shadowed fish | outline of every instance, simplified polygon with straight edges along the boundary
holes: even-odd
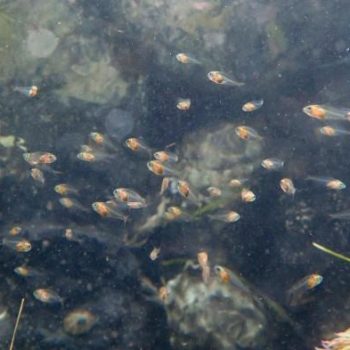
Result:
[[[308,298],[309,292],[322,283],[323,279],[322,275],[316,274],[312,274],[303,278],[294,284],[287,292],[287,303],[291,306],[295,306],[303,304],[308,302],[311,298]]]
[[[185,53],[179,53],[175,56],[177,60],[177,61],[183,64],[201,64],[201,62],[195,58]]]
[[[239,82],[230,77],[225,73],[220,71],[210,71],[207,75],[209,80],[216,84],[221,85],[232,86],[239,87],[245,85],[245,83],[241,82]]]
[[[325,105],[321,105],[313,104],[315,105],[310,105],[306,106],[303,108],[303,112],[310,117],[313,118],[321,120],[349,120],[350,114],[350,109],[340,108]]]

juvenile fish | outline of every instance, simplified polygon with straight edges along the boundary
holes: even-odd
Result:
[[[206,284],[209,282],[210,274],[210,268],[209,264],[208,253],[204,251],[197,253],[197,259],[200,267],[202,271],[202,278],[204,283]]]
[[[264,159],[261,163],[261,166],[266,169],[269,170],[280,170],[284,165],[284,161],[277,158],[266,158],[268,159]]]
[[[149,161],[147,164],[148,169],[153,173],[156,175],[160,176],[164,176],[168,177],[171,176],[175,176],[177,175],[176,171],[169,167],[165,165],[161,162],[157,160],[152,160],[154,161]]]
[[[293,182],[290,178],[282,178],[280,181],[280,187],[284,193],[285,193],[289,195],[294,196],[296,191],[296,189]]]
[[[212,187],[208,187],[207,190],[208,193],[211,198],[218,198],[222,196],[222,191],[221,189],[217,187],[211,186]]]
[[[188,98],[179,98],[177,102],[176,106],[179,110],[186,111],[190,109],[191,105],[191,100]]]
[[[26,239],[15,236],[16,237],[4,238],[3,237],[2,243],[3,245],[8,247],[18,252],[27,252],[31,251],[32,247],[31,242]]]
[[[182,211],[179,207],[174,206],[170,206],[172,207],[167,208],[166,212],[164,214],[165,219],[169,221],[172,221],[178,219],[182,216],[183,212]]]
[[[68,184],[62,183],[63,184],[58,184],[54,186],[54,191],[59,194],[63,196],[66,196],[70,194],[73,194],[77,195],[78,194],[78,190],[72,186]]]
[[[95,145],[102,147],[106,147],[111,149],[112,150],[117,150],[116,146],[113,143],[108,137],[101,133],[97,132],[91,132],[89,135],[90,139],[92,140]]]
[[[238,188],[243,186],[247,181],[247,179],[231,179],[229,182],[229,186],[232,188]]]
[[[126,222],[128,217],[124,214],[116,202],[112,201],[108,201],[104,202],[96,202],[92,203],[92,209],[103,218],[108,218],[120,220]]]
[[[61,303],[64,301],[63,300],[54,290],[47,288],[39,288],[34,291],[33,294],[36,299],[44,303],[49,304],[56,304]]]
[[[222,85],[232,86],[239,87],[244,85],[246,85],[242,82],[235,81],[235,80],[224,73],[220,71],[210,71],[207,75],[209,80],[215,83],[215,84]]]
[[[22,232],[23,231],[22,227],[18,226],[14,226],[9,230],[9,234],[12,236],[16,236]]]
[[[39,90],[37,86],[33,85],[32,86],[24,87],[14,87],[13,90],[14,91],[18,92],[28,97],[33,97],[37,96]]]
[[[244,284],[242,280],[237,274],[230,270],[224,267],[219,265],[215,265],[214,267],[214,271],[221,283],[229,283],[243,292],[247,293],[251,293],[248,287]]]
[[[257,133],[257,131],[250,127],[244,126],[239,126],[235,128],[235,132],[237,136],[243,140],[257,139],[260,140],[263,138]]]
[[[38,165],[41,164],[50,164],[54,163],[57,159],[55,155],[51,153],[47,152],[25,152],[27,153],[23,153],[23,159],[32,166]]]
[[[198,205],[199,205],[199,200],[196,195],[192,191],[188,182],[183,180],[178,180],[177,183],[177,188],[178,192],[182,197],[187,199]]]
[[[177,61],[183,64],[201,64],[201,62],[193,57],[185,53],[179,53],[175,56],[177,60]]]
[[[340,128],[335,128],[331,126],[327,125],[327,126],[322,127],[319,129],[321,134],[325,136],[334,137],[342,135],[350,135],[350,131]]]
[[[243,202],[248,203],[254,202],[256,199],[255,193],[250,190],[245,188],[243,188],[241,192],[241,198]]]
[[[14,270],[15,273],[20,276],[23,277],[27,278],[27,277],[31,278],[32,277],[37,277],[42,275],[42,273],[35,269],[31,267],[24,265],[23,265],[16,267]]]
[[[113,156],[107,154],[107,153],[100,151],[94,151],[90,152],[84,151],[77,154],[77,157],[79,160],[91,163],[93,163],[107,160],[113,158]]]
[[[306,106],[303,108],[303,112],[310,117],[315,119],[322,120],[348,120],[348,119],[350,115],[350,109],[337,108],[335,107],[324,105],[320,105],[314,104],[316,105],[310,105]]]
[[[89,212],[89,210],[78,201],[75,199],[67,197],[63,197],[59,198],[59,203],[64,207],[70,210],[74,210],[86,212]]]
[[[30,172],[32,179],[42,185],[46,184],[45,183],[45,177],[43,173],[40,169],[36,168],[32,168]]]
[[[210,219],[215,220],[221,221],[227,223],[232,223],[236,222],[240,219],[240,215],[237,212],[233,211],[223,211],[208,216]]]
[[[158,247],[154,247],[150,253],[149,256],[152,261],[154,261],[158,259],[160,252],[161,248],[160,250],[160,247],[156,248]]]
[[[124,143],[127,148],[134,152],[138,152],[143,151],[149,154],[151,154],[151,149],[142,139],[138,138],[128,138]]]
[[[263,98],[258,100],[253,100],[245,103],[242,107],[242,111],[247,112],[252,112],[259,109],[263,106],[264,102]]]
[[[155,152],[153,156],[154,156],[155,159],[163,163],[166,162],[178,162],[178,155],[175,153],[168,151],[157,151],[159,152]]]
[[[306,297],[309,293],[309,292],[322,283],[323,279],[322,275],[316,274],[312,274],[305,277],[294,284],[287,292],[287,301],[290,306],[295,306],[303,304],[308,301]]]
[[[146,204],[146,201],[140,194],[133,190],[128,188],[118,188],[113,191],[113,193],[114,197],[119,201],[126,203],[131,202],[138,202]]]
[[[345,189],[346,187],[345,182],[344,184],[341,180],[330,177],[314,176],[309,176],[305,179],[308,180],[313,181],[325,186],[327,188],[331,190],[337,190],[337,191]]]

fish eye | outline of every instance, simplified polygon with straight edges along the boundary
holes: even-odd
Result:
[[[214,267],[215,272],[217,272],[217,273],[221,271],[221,267],[217,265]]]
[[[78,325],[81,326],[85,325],[87,323],[87,319],[83,317],[80,317],[77,322]]]

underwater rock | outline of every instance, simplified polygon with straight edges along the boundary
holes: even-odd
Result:
[[[259,157],[261,153],[262,145],[259,140],[249,140],[249,142],[245,142],[236,137],[235,132],[236,125],[229,123],[220,125],[220,126],[212,130],[205,129],[192,133],[185,137],[181,150],[187,162],[180,162],[180,166],[184,167],[183,173],[185,178],[198,189],[210,186],[228,186],[229,181],[233,178],[239,178],[241,179],[249,177],[253,170],[259,166]]]
[[[185,198],[183,204],[184,208],[197,206],[197,210],[193,212],[187,217],[187,221],[192,221],[197,218],[204,217],[204,215],[217,209],[240,201],[239,192],[230,188],[229,183],[232,178],[236,178],[248,180],[253,171],[260,166],[260,155],[262,151],[262,142],[258,139],[249,140],[248,142],[240,140],[235,134],[235,123],[224,123],[214,128],[204,128],[189,134],[185,136],[181,145],[179,145],[180,160],[175,168],[181,175],[181,179],[184,179],[195,192],[190,198]],[[134,224],[133,229],[129,230],[128,243],[139,245],[145,242],[148,236],[159,226],[166,226],[170,221],[163,220],[169,198],[165,199],[154,201],[150,207],[144,210],[143,215]],[[207,201],[204,194],[209,186],[216,186],[223,190],[223,196],[216,201]],[[170,187],[168,193],[173,200],[178,194],[178,189]],[[200,235],[204,237],[211,236],[217,232],[209,232],[207,230]]]
[[[53,32],[48,30],[44,28],[40,28],[28,31],[28,36],[26,41],[26,45],[27,49],[33,57],[40,58],[44,58],[48,57],[53,53],[57,46],[59,41]]]
[[[171,342],[175,349],[250,349],[263,348],[267,343],[271,335],[269,324],[269,317],[261,298],[251,292],[248,287],[240,288],[229,282],[225,283],[214,276],[207,285],[202,280],[200,272],[188,266],[184,271],[166,284],[168,295],[165,299],[164,305],[166,310],[169,325],[172,331]]]
[[[97,61],[92,61],[92,60],[80,65],[72,65],[71,68],[72,73],[67,76],[67,83],[62,92],[64,96],[77,98],[85,101],[97,103],[104,103],[109,102],[112,98],[117,96],[120,98],[124,97],[127,91],[128,84],[122,79],[118,70],[109,63],[110,59],[108,56],[102,57]]]

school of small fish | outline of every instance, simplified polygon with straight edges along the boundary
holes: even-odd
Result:
[[[160,195],[175,194],[182,198],[182,204],[169,202],[163,215],[164,223],[176,220],[194,220],[196,211],[203,206],[226,196],[228,192],[237,192],[243,204],[249,206],[254,206],[254,202],[259,201],[259,190],[254,183],[254,189],[248,179],[232,178],[229,183],[215,184],[199,192],[188,179],[182,177],[181,169],[177,167],[180,157],[175,144],[165,145],[163,149],[155,149],[140,136],[129,137],[120,146],[101,131],[93,131],[87,137],[87,143],[82,145],[76,157],[77,161],[84,162],[91,166],[97,163],[109,162],[113,161],[114,153],[124,147],[130,154],[130,161],[144,159],[144,169],[150,171],[155,177],[159,177]],[[87,189],[74,187],[67,178],[67,182],[57,182],[53,189],[57,196],[57,202],[66,209],[68,213],[81,213],[81,215],[98,215],[101,220],[119,220],[128,225],[130,213],[144,210],[155,200],[144,187],[139,191],[133,188],[117,187],[108,195],[91,203],[82,203],[78,196]],[[276,185],[284,195],[292,200],[304,186],[316,186],[319,190],[342,191],[347,187],[345,183],[329,174],[306,175],[303,179],[294,179],[285,172],[286,160],[279,154],[272,154],[261,160],[262,173],[273,172],[280,175]],[[350,109],[334,107],[326,105],[311,104],[302,108],[304,113],[317,121],[328,123],[317,128],[322,137],[345,137],[350,135],[350,130],[338,125],[342,122],[350,122]],[[46,176],[56,176],[58,172],[53,167],[59,157],[47,150],[23,152],[23,160],[29,165],[28,172],[36,185],[43,189],[46,183]],[[311,270],[309,275],[300,277],[286,292],[287,305],[296,307],[312,300],[313,291],[324,281],[323,276]],[[223,283],[233,283],[244,293],[246,289],[232,271],[220,265],[211,266],[207,251],[199,251],[196,256],[202,275],[203,282],[209,286],[211,279],[217,278]],[[70,334],[79,335],[89,330],[97,321],[96,316],[88,310],[76,309],[67,315],[63,322],[64,326]],[[234,225],[241,220],[245,220],[243,208],[233,208],[230,203],[223,207],[219,205],[204,215],[208,220],[226,225]],[[29,253],[32,248],[31,242],[21,235],[21,227],[15,225],[2,240],[3,246],[19,254]],[[237,80],[233,75],[217,70],[207,72],[207,77],[212,83],[233,88],[243,87],[245,83]],[[264,141],[263,131],[259,131],[250,126],[248,118],[246,125],[237,125],[231,138],[238,138],[243,142],[254,140]],[[64,297],[48,287],[33,289],[33,297],[42,303],[59,305],[65,302]],[[265,102],[262,98],[254,98],[242,103],[241,111],[252,114],[263,107]],[[14,272],[24,278],[34,278],[42,273],[24,264],[16,268]],[[203,65],[200,59],[184,53],[178,53],[175,60],[185,65]],[[38,86],[14,87],[13,91],[34,99],[39,93]],[[175,107],[181,111],[188,111],[195,102],[186,97],[179,97]],[[161,246],[155,246],[149,254],[150,261],[161,259]],[[330,213],[331,219],[350,219],[350,210],[338,213]],[[159,290],[159,299],[164,300],[169,296],[163,285]],[[68,239],[74,239],[73,229],[67,228],[64,235]],[[330,348],[331,342],[322,342],[325,348]],[[300,188],[295,186],[295,182],[300,183]],[[134,154],[142,157],[133,157]]]

